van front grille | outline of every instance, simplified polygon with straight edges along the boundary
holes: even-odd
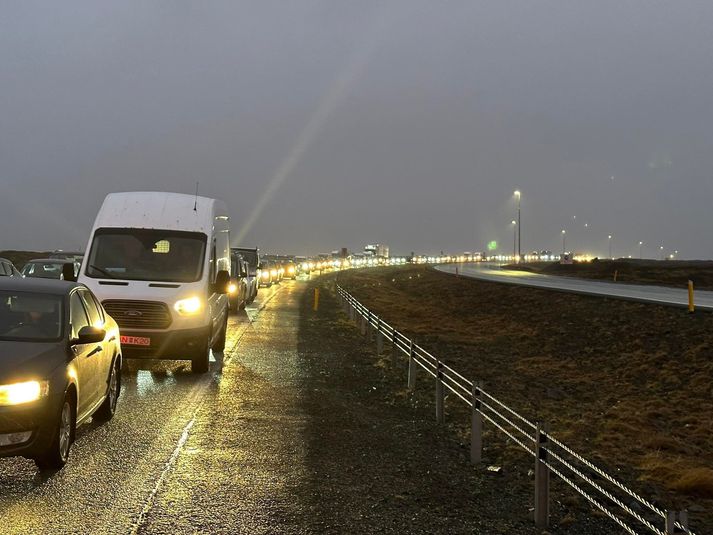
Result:
[[[165,329],[169,327],[171,323],[171,315],[169,310],[165,303],[133,300],[107,300],[102,303],[107,312],[113,317],[121,329]]]

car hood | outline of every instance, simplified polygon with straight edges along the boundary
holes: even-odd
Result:
[[[39,379],[47,377],[60,364],[66,361],[66,347],[64,342],[41,343],[35,342],[0,341],[0,384],[31,379]]]

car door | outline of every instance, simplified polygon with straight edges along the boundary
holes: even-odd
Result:
[[[113,358],[113,340],[107,340],[105,335],[105,339],[101,345],[102,350],[91,357],[96,360],[96,385],[95,400],[104,398],[108,387],[108,380]],[[87,311],[89,320],[91,325],[105,329],[105,318],[101,309],[93,295],[86,289],[77,290]]]
[[[77,389],[78,393],[77,408],[77,417],[78,421],[85,418],[96,402],[97,398],[98,381],[97,380],[99,360],[98,356],[101,352],[101,344],[72,344],[70,349],[77,374]],[[82,327],[90,325],[90,321],[83,302],[77,290],[71,293],[69,302],[70,308],[70,341],[78,339],[78,334]]]

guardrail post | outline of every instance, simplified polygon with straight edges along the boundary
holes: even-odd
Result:
[[[368,310],[367,314],[366,323],[366,330],[365,335],[367,340],[371,342],[372,336],[372,312]]]
[[[481,393],[482,383],[473,383],[472,396],[472,415],[471,438],[471,446],[470,451],[471,463],[478,464],[482,462],[482,449],[483,419],[481,413]]]
[[[412,390],[415,388],[416,378],[417,364],[414,357],[414,341],[410,339],[409,352],[408,379],[408,388]]]
[[[349,319],[351,321],[355,321],[355,309],[354,304],[350,301],[347,302]]]
[[[679,524],[682,526],[685,531],[685,533],[689,533],[689,527],[688,510],[683,510],[679,512]]]
[[[376,341],[377,355],[381,355],[383,352],[383,333],[381,327],[381,320],[378,316],[376,320],[377,321],[376,332]]]
[[[361,320],[361,334],[364,335],[366,334],[366,328],[367,330],[366,323],[366,316],[361,313],[360,312]]]
[[[444,391],[443,380],[442,363],[439,361],[437,361],[436,376],[436,419],[437,423],[441,424],[445,422],[444,413]]]
[[[537,529],[546,529],[549,524],[549,498],[550,476],[549,468],[545,464],[548,460],[548,426],[538,423],[536,434],[536,445],[535,484],[534,518]]]

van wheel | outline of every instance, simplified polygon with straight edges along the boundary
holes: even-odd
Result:
[[[75,411],[73,399],[68,393],[64,399],[60,412],[58,421],[54,430],[52,441],[48,449],[34,459],[36,465],[42,470],[54,470],[62,468],[67,463],[75,429]]]
[[[208,372],[209,368],[210,344],[210,338],[209,336],[205,343],[204,347],[198,350],[191,360],[191,369],[192,373],[196,374],[200,374]]]
[[[227,330],[228,319],[226,315],[226,317],[222,327],[219,335],[215,343],[212,347],[212,350],[216,352],[221,352],[224,350],[226,342]]]
[[[117,359],[117,361],[111,369],[108,381],[108,388],[106,397],[104,401],[97,411],[95,412],[94,417],[101,421],[108,421],[112,419],[115,413],[121,388],[121,374],[120,365]]]

